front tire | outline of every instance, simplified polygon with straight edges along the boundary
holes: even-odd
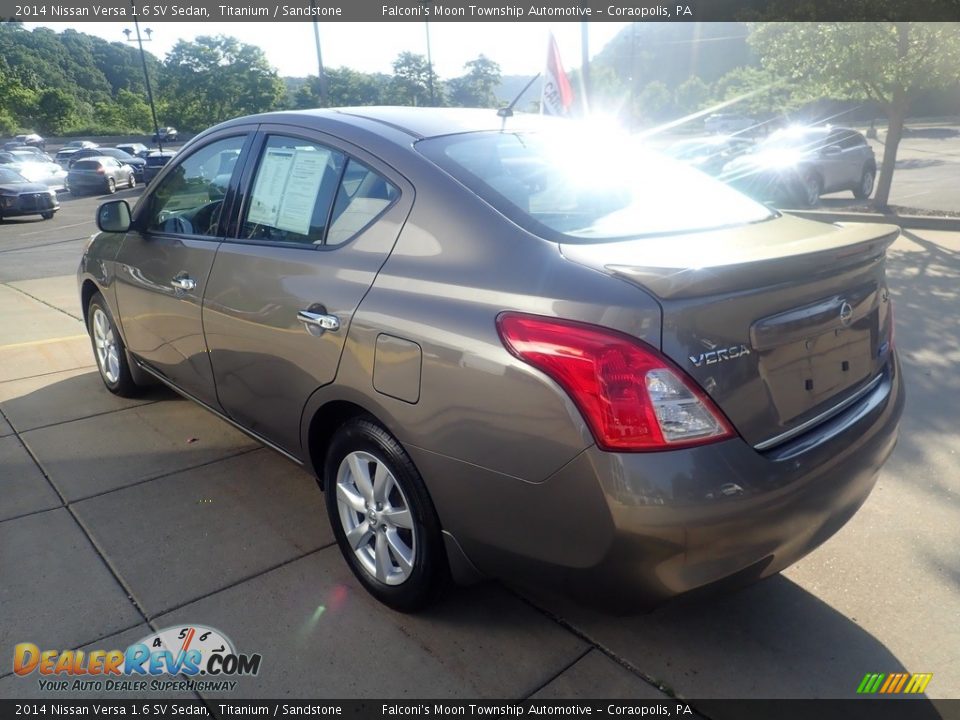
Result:
[[[42,219],[47,220],[52,219],[56,213],[52,212],[43,212],[45,213],[41,213],[41,215]]]
[[[87,320],[88,330],[101,379],[108,390],[121,397],[134,397],[139,394],[140,388],[133,379],[128,363],[125,347],[104,299],[100,293],[95,293],[88,304]]]
[[[325,493],[328,516],[341,552],[357,579],[379,601],[397,610],[411,612],[422,608],[432,600],[444,582],[446,564],[439,522],[422,478],[410,458],[396,439],[372,419],[362,417],[352,419],[337,431],[331,443],[324,467]]]
[[[136,186],[136,181],[135,177],[132,173],[129,178],[129,188],[133,190]]]

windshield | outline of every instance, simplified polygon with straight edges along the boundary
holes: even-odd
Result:
[[[0,183],[24,183],[28,182],[26,178],[15,172],[7,168],[0,168]]]
[[[723,184],[676,161],[643,148],[632,138],[568,130],[548,133],[471,133],[430,139],[417,143],[417,149],[508,217],[535,234],[548,238],[559,233],[568,239],[599,240],[704,230],[759,221],[775,216],[771,210]]]

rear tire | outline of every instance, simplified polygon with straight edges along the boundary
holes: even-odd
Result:
[[[341,552],[353,573],[368,592],[381,602],[399,611],[413,612],[429,604],[445,582],[447,565],[438,518],[420,474],[399,442],[380,425],[367,416],[348,420],[335,434],[328,451],[324,467],[324,484],[327,513]]]
[[[875,171],[870,168],[864,168],[859,185],[852,191],[855,198],[862,200],[868,199],[872,195],[875,179]]]
[[[108,178],[107,183],[107,192],[110,194],[114,194],[116,191],[116,181],[112,178]]]
[[[102,295],[98,292],[92,296],[88,306],[87,325],[98,369],[102,380],[109,391],[121,397],[136,397],[140,392],[141,388],[133,379],[129,368],[125,346]]]

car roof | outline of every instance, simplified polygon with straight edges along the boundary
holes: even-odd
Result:
[[[529,130],[543,127],[550,123],[564,121],[535,114],[517,112],[514,116],[504,119],[498,116],[496,109],[439,108],[384,106],[364,106],[332,109],[317,109],[294,111],[284,111],[237,119],[226,124],[249,122],[252,118],[260,122],[291,122],[308,118],[325,119],[350,125],[363,125],[370,129],[369,121],[391,128],[411,138],[418,139],[470,132],[497,131],[504,127],[510,130]]]

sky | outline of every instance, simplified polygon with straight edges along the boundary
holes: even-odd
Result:
[[[429,24],[431,52],[435,70],[440,77],[446,79],[463,74],[463,64],[482,53],[499,64],[504,75],[532,75],[544,69],[549,32],[556,37],[563,64],[568,70],[581,64],[581,22],[534,23],[530,22],[465,23],[453,22],[433,22]],[[191,40],[200,35],[230,34],[243,42],[260,46],[281,76],[304,76],[317,73],[312,22],[179,23],[175,22],[141,23],[141,30],[153,28],[152,41],[144,44],[144,49],[161,58],[181,39]],[[347,66],[365,72],[392,72],[391,63],[401,51],[410,51],[426,55],[426,30],[423,22],[388,22],[376,23],[320,22],[319,26],[323,61],[327,67]],[[69,28],[113,41],[124,41],[124,28],[134,29],[132,22],[84,22],[80,23],[25,23],[27,28],[45,26],[60,32]],[[627,23],[600,22],[587,24],[591,57],[600,51]]]

